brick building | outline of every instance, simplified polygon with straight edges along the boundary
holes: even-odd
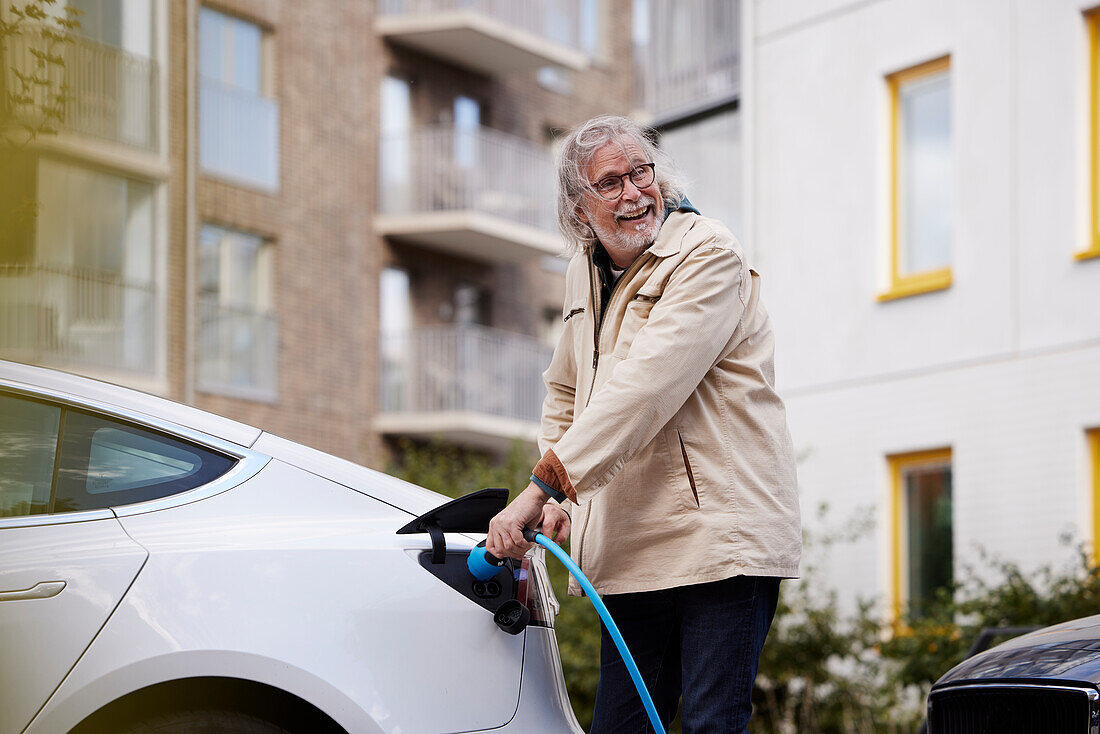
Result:
[[[527,3],[390,0],[219,0],[66,0],[82,11],[80,35],[65,53],[64,81],[72,89],[63,128],[20,151],[18,167],[40,208],[29,229],[0,249],[0,356],[87,374],[187,402],[366,464],[381,465],[388,438],[440,436],[473,447],[497,449],[535,434],[543,370],[560,316],[561,261],[553,209],[552,149],[555,132],[597,113],[631,110],[631,36],[618,30],[631,13],[630,0],[565,0]],[[13,66],[33,64],[25,41],[5,49]]]

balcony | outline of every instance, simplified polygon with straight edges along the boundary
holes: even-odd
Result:
[[[391,239],[490,262],[519,262],[561,253],[562,243],[556,227],[553,160],[547,151],[525,140],[486,128],[463,129],[449,124],[422,128],[410,134],[382,136],[380,155],[380,214],[374,219],[377,232]]]
[[[649,0],[646,37],[635,48],[635,101],[651,119],[649,123],[657,126],[731,103],[739,98],[740,90],[740,0],[705,0],[693,3],[682,3],[675,0]]]
[[[62,130],[151,152],[158,151],[158,128],[159,72],[157,62],[77,35],[69,42],[52,46],[38,36],[21,35],[5,39],[7,56],[5,68],[25,75],[37,77],[42,83],[30,84],[30,102],[23,105],[23,110],[38,122],[44,118],[43,113],[59,105],[63,120],[55,123]],[[38,70],[38,56],[47,51],[61,62],[48,65],[45,72]],[[13,75],[8,75],[7,90],[18,93],[20,85]]]
[[[154,284],[127,282],[115,273],[95,273],[42,266],[0,265],[0,353],[7,359],[61,368],[102,370],[108,373],[152,377],[155,369],[155,329],[157,309],[156,290]]]
[[[247,186],[274,193],[279,187],[279,149],[280,106],[277,101],[203,77],[200,82],[199,117],[199,162],[203,173]]]
[[[422,439],[438,438],[483,449],[504,450],[513,440],[535,441],[545,389],[540,375],[549,364],[553,350],[534,338],[475,325],[448,325],[416,329],[408,333],[384,336],[381,343],[380,411],[375,420],[375,428],[384,434]]]
[[[278,357],[277,324],[274,315],[246,307],[221,304],[213,299],[201,299],[199,305],[198,389],[205,391],[256,400],[273,401],[277,395],[277,361]]]
[[[588,56],[579,48],[581,36],[581,0],[409,0],[381,0],[376,31],[387,40],[462,67],[493,76],[533,70],[549,65],[580,71],[588,67]]]

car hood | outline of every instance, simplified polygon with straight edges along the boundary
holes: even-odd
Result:
[[[1056,680],[1060,682],[1082,682],[1094,685],[1100,684],[1100,615],[1071,621],[1046,628],[1015,638],[960,663],[937,681],[935,688],[976,681],[987,682],[994,680]]]

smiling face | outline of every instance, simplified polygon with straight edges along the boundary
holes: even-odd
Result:
[[[628,176],[623,176],[623,191],[615,200],[605,200],[589,190],[585,195],[578,218],[590,225],[616,265],[625,268],[650,246],[656,237],[664,217],[664,205],[656,180],[649,185],[639,189]],[[638,166],[650,162],[635,141],[627,139],[608,142],[596,151],[589,164],[587,173],[589,182],[596,183],[608,177],[626,174]]]

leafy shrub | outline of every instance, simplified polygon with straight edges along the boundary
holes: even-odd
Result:
[[[1050,563],[1026,574],[1014,563],[982,556],[982,571],[964,569],[964,580],[954,588],[941,590],[921,613],[907,612],[894,624],[885,623],[870,600],[861,601],[853,614],[839,614],[835,595],[817,591],[817,572],[811,567],[798,584],[785,584],[776,618],[764,650],[754,696],[754,730],[776,734],[792,732],[891,732],[914,732],[923,720],[925,699],[933,682],[965,658],[971,646],[985,628],[1045,626],[1100,612],[1100,572],[1081,549],[1074,564],[1060,567]],[[813,557],[816,545],[808,538],[807,557]]]

